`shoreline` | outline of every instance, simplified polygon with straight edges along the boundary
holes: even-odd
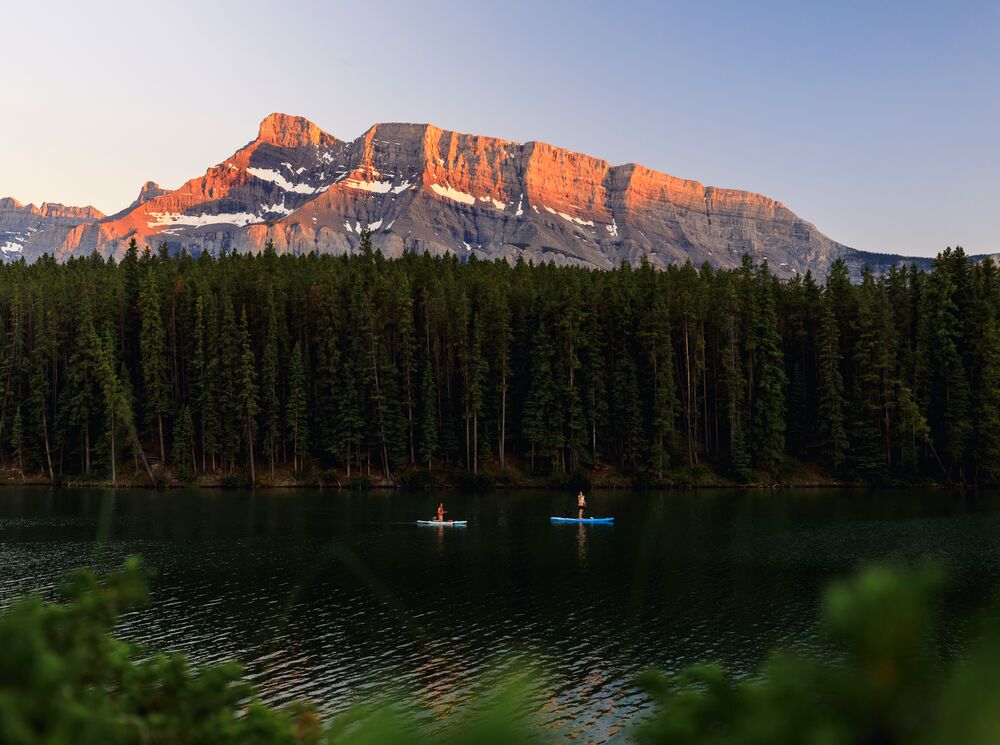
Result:
[[[857,481],[840,481],[832,479],[809,479],[765,480],[742,483],[724,479],[708,479],[691,482],[639,480],[621,476],[611,479],[589,479],[585,481],[548,477],[522,477],[494,480],[495,474],[483,473],[456,478],[446,478],[423,484],[407,483],[405,477],[390,481],[365,475],[331,479],[316,479],[263,478],[252,485],[243,474],[179,479],[168,473],[154,486],[145,475],[119,479],[117,485],[105,479],[88,480],[74,479],[54,481],[43,475],[21,478],[0,477],[0,487],[37,487],[75,489],[186,490],[289,490],[308,489],[357,492],[374,491],[422,492],[439,490],[477,492],[526,490],[560,492],[579,490],[608,491],[689,491],[703,489],[760,490],[816,489],[847,489],[974,488],[967,485],[935,482],[903,483],[875,485]]]

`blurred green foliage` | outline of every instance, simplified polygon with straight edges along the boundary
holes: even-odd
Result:
[[[670,678],[650,672],[641,681],[656,701],[655,714],[636,731],[638,741],[652,744],[755,744],[814,743],[818,745],[920,743],[975,745],[1000,742],[1000,635],[996,612],[986,617],[975,642],[948,661],[943,658],[939,627],[943,572],[933,567],[905,570],[875,566],[827,590],[819,631],[832,652],[828,661],[786,652],[773,652],[757,676],[736,681],[717,665],[697,666]]]
[[[486,745],[553,741],[557,736],[533,726],[529,681],[522,676],[485,689],[493,692],[452,720],[423,723],[399,706],[357,707],[324,724],[314,709],[304,704],[275,709],[260,702],[235,663],[191,668],[180,654],[147,655],[111,635],[120,614],[147,601],[148,572],[135,557],[120,571],[100,580],[88,571],[75,574],[61,589],[62,602],[46,602],[34,596],[20,600],[0,614],[0,742],[4,745],[109,745],[140,743],[171,745],[263,745],[304,744],[401,745],[431,739],[452,745]],[[943,575],[938,569],[902,570],[876,567],[828,589],[819,630],[831,652],[822,659],[785,652],[773,653],[756,677],[735,680],[717,665],[696,666],[672,677],[649,673],[640,681],[655,702],[651,713],[631,734],[641,743],[659,744],[906,743],[1000,743],[1000,627],[995,613],[987,617],[970,647],[950,661],[942,655],[938,624]]]

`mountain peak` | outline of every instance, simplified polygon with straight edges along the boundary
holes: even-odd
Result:
[[[751,192],[716,188],[630,163],[620,166],[536,140],[521,144],[498,138],[445,130],[426,123],[377,123],[350,143],[338,140],[304,117],[273,112],[261,122],[258,135],[229,158],[171,191],[147,181],[133,205],[105,219],[93,208],[21,205],[13,199],[0,199],[0,236],[19,244],[27,261],[47,253],[62,259],[96,250],[108,255],[120,255],[130,237],[191,252],[260,251],[270,240],[281,253],[349,253],[355,250],[365,227],[373,232],[373,246],[390,257],[419,252],[564,263],[610,269],[625,261],[635,265],[644,257],[656,268],[689,261],[724,267],[738,267],[744,253],[767,261],[779,277],[790,277],[810,270],[821,277],[835,257],[848,259],[853,275],[865,264],[879,271],[910,259],[863,253],[831,240],[775,200]]]
[[[163,189],[159,184],[153,181],[147,181],[142,186],[136,199],[126,208],[113,217],[120,216],[137,207],[169,192],[167,189]]]
[[[315,146],[335,140],[315,124],[305,118],[281,113],[272,113],[261,122],[258,135],[259,140],[281,147],[292,148],[296,147]]]
[[[0,209],[21,209],[25,206],[16,199],[12,197],[5,197],[0,199]]]
[[[60,203],[48,202],[44,202],[37,210],[40,215],[47,218],[63,218],[84,221],[98,220],[104,217],[104,213],[89,205],[81,207],[64,205]]]

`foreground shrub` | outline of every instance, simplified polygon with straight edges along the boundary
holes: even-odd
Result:
[[[866,743],[1000,743],[1000,627],[994,612],[976,643],[950,664],[940,657],[943,641],[938,633],[942,573],[932,568],[904,571],[878,567],[866,570],[852,580],[835,584],[826,593],[819,633],[836,657],[829,661],[787,652],[773,652],[758,676],[736,680],[717,665],[698,665],[670,678],[650,672],[641,681],[657,703],[656,714],[637,731],[639,741],[656,745],[697,743],[707,745],[739,743],[769,745],[820,743],[827,745]]]
[[[0,614],[0,742],[4,745],[335,745],[399,745],[430,740],[458,745],[483,745],[559,741],[533,725],[526,711],[538,711],[541,703],[525,694],[532,687],[525,677],[476,687],[478,699],[453,719],[420,726],[415,717],[394,706],[359,706],[325,724],[307,704],[276,708],[261,704],[236,663],[192,667],[178,654],[147,655],[110,635],[121,613],[146,601],[148,573],[134,557],[122,570],[100,581],[90,572],[77,573],[60,589],[62,602],[48,603],[35,596],[22,599]],[[950,662],[942,658],[938,611],[943,578],[939,571],[873,568],[846,582],[835,584],[827,593],[819,630],[830,651],[827,660],[784,652],[772,654],[758,675],[736,680],[717,665],[699,665],[669,678],[652,672],[641,680],[656,707],[634,733],[642,744],[740,745],[892,743],[983,745],[1000,741],[1000,626],[994,613],[966,652]]]
[[[48,603],[34,596],[22,599],[0,614],[0,743],[7,745],[335,745],[350,743],[402,745],[424,739],[413,720],[390,707],[359,707],[323,726],[314,709],[302,704],[277,709],[260,703],[251,685],[241,681],[242,667],[234,662],[192,668],[181,654],[140,655],[140,651],[110,635],[121,613],[146,602],[148,573],[137,558],[130,558],[122,570],[99,581],[91,572],[78,572],[62,587],[60,603]],[[441,739],[452,743],[523,742],[532,740],[524,715],[524,682],[512,678],[492,688],[494,692],[453,722]]]

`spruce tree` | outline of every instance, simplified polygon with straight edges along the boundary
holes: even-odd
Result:
[[[976,390],[976,423],[977,463],[982,464],[982,468],[989,481],[1000,484],[1000,333],[996,320],[989,318],[982,329],[982,335],[978,342],[981,348],[982,365]]]
[[[147,424],[158,439],[161,464],[166,464],[166,454],[163,418],[168,409],[167,365],[165,355],[165,330],[161,315],[160,300],[156,277],[152,268],[147,270],[142,284],[140,297],[141,323],[140,349],[142,377],[142,402]]]
[[[551,361],[552,349],[546,324],[539,322],[532,347],[530,386],[524,409],[523,420],[523,435],[530,445],[531,470],[534,470],[536,453],[541,455],[551,465],[558,444],[557,437],[553,431],[553,416],[555,405],[555,382],[553,378]]]
[[[756,273],[756,281],[759,313],[754,334],[756,339],[755,372],[756,377],[752,412],[751,429],[753,436],[751,443],[751,453],[756,466],[772,471],[780,462],[785,444],[785,399],[784,392],[786,381],[782,348],[775,309],[773,281],[765,263]]]
[[[819,361],[818,366],[819,404],[818,423],[819,433],[825,442],[824,452],[826,464],[836,473],[840,470],[846,459],[848,444],[844,421],[844,394],[843,381],[840,371],[841,358],[838,326],[831,303],[824,302],[819,338]]]
[[[202,374],[198,397],[195,404],[198,408],[201,427],[203,462],[203,470],[207,470],[208,464],[206,460],[210,462],[212,472],[217,468],[217,457],[223,453],[223,429],[222,418],[229,398],[228,391],[229,386],[223,386],[223,377],[222,355],[224,348],[219,335],[220,326],[218,305],[211,295],[206,300],[201,335],[203,340],[200,352]]]
[[[187,473],[190,467],[190,473],[196,473],[197,468],[194,450],[194,427],[190,406],[183,405],[178,415],[173,428],[173,446],[172,458],[174,463],[182,473]]]
[[[652,306],[644,318],[645,327],[642,333],[643,345],[647,350],[652,386],[651,406],[648,413],[650,424],[649,452],[651,461],[656,470],[658,478],[663,479],[663,471],[669,462],[669,446],[673,435],[676,406],[676,393],[674,377],[674,362],[670,332],[669,310],[665,295],[653,289]]]
[[[432,362],[429,355],[425,361],[421,387],[423,404],[422,409],[421,439],[420,452],[421,459],[427,463],[428,471],[433,469],[433,460],[438,450],[438,424],[437,401],[438,397]]]
[[[239,387],[243,381],[241,363],[241,339],[232,302],[225,292],[220,298],[220,318],[219,333],[220,355],[218,368],[219,394],[215,404],[220,410],[220,450],[223,461],[231,472],[235,468],[242,444],[246,435],[246,419],[241,408],[242,398],[246,393]],[[250,339],[247,334],[247,345]]]
[[[296,474],[304,469],[305,457],[309,450],[308,407],[305,373],[300,343],[296,342],[288,363],[288,397],[285,422],[286,431],[292,443],[293,465]]]
[[[25,478],[24,467],[24,450],[23,425],[20,404],[15,404],[14,413],[10,431],[10,447],[22,481],[23,482]]]
[[[259,396],[255,361],[250,342],[246,311],[245,306],[241,312],[237,333],[237,364],[235,381],[237,408],[239,418],[243,423],[249,462],[251,487],[256,486],[255,462],[254,453],[255,447],[256,417],[259,411]]]
[[[261,409],[264,428],[263,447],[268,456],[271,477],[273,481],[280,439],[280,417],[278,341],[279,337],[279,318],[273,288],[268,287],[265,305],[265,326],[263,351],[261,361]]]
[[[91,471],[92,444],[91,437],[91,421],[97,413],[97,401],[99,394],[97,387],[97,350],[94,346],[96,337],[89,304],[84,297],[78,305],[78,324],[68,361],[64,385],[60,398],[60,417],[66,426],[77,431],[79,435],[81,473],[89,475]]]

